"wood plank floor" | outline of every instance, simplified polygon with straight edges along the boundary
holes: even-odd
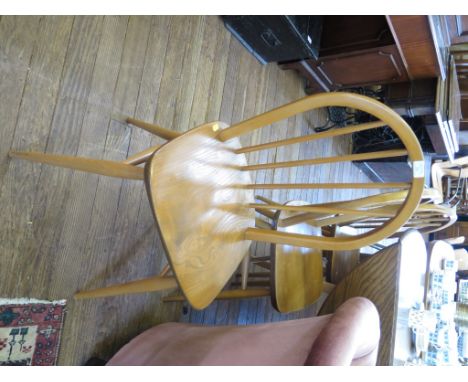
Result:
[[[219,119],[228,123],[234,123],[304,96],[302,81],[293,73],[281,71],[275,64],[262,66],[225,29],[220,18],[191,16],[161,17],[142,16],[52,17],[2,16],[0,24],[0,114],[2,121],[0,134],[0,297],[11,298],[67,299],[68,303],[59,361],[61,365],[81,365],[91,356],[109,357],[133,336],[158,323],[174,320],[222,324],[263,322],[316,314],[314,306],[300,313],[284,316],[275,312],[266,298],[232,302],[220,301],[201,312],[184,309],[182,304],[162,304],[158,293],[75,302],[71,297],[75,291],[150,276],[159,271],[165,264],[163,249],[154,224],[143,183],[102,177],[8,158],[8,150],[30,150],[115,160],[119,160],[161,141],[147,133],[120,123],[118,116],[126,115],[156,123],[177,131],[184,131],[205,122]],[[352,163],[256,172],[257,181],[367,182],[367,178]],[[350,152],[349,137],[269,150],[251,154],[251,160],[307,158]],[[325,122],[323,111],[315,111],[280,122],[243,138],[243,144],[300,135]],[[279,200],[302,199],[314,202],[365,195],[366,190],[348,191],[281,190],[261,194]],[[251,249],[259,254],[266,251],[266,245],[258,244]]]

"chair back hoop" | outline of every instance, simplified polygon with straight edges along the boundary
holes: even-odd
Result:
[[[336,106],[360,110],[374,116],[377,120],[377,124],[370,127],[389,126],[399,138],[405,147],[409,163],[412,168],[412,178],[410,182],[401,184],[392,184],[392,186],[407,188],[407,194],[396,215],[374,230],[352,237],[341,237],[337,238],[306,236],[284,232],[273,232],[269,230],[258,228],[247,228],[246,233],[246,239],[281,244],[285,244],[323,249],[340,250],[358,249],[387,238],[400,229],[410,218],[420,203],[424,188],[424,159],[422,150],[418,140],[410,127],[399,115],[387,106],[372,98],[352,93],[340,92],[332,92],[309,96],[259,115],[220,131],[217,136],[218,140],[225,141],[249,133],[259,128],[267,126],[300,113],[323,107]],[[322,188],[379,188],[386,185],[362,183],[344,187],[329,185]],[[287,185],[273,185],[255,185],[255,188],[269,188],[273,189],[286,188],[306,188],[308,187],[291,184]],[[340,128],[335,131],[313,134],[310,139],[316,139],[340,135]],[[293,138],[275,146],[297,143],[299,141]],[[343,131],[351,131],[360,129],[359,125]],[[321,188],[319,184],[310,186],[309,188]],[[270,148],[272,146],[260,147],[258,149]],[[319,160],[313,164],[324,163]],[[369,129],[369,126],[365,126],[361,129]],[[392,156],[401,156],[400,152]],[[356,159],[349,155],[349,160]]]
[[[424,233],[430,233],[442,230],[455,223],[457,219],[457,215],[456,208],[449,205],[439,204],[441,198],[438,190],[431,188],[424,188],[420,204],[409,220],[400,228],[404,229],[415,228]],[[396,213],[399,204],[406,198],[407,190],[376,195],[360,199],[360,207],[370,208],[376,212],[382,212],[382,217],[379,219],[385,219],[384,213]],[[357,222],[357,224],[365,225],[369,219],[354,219],[348,216],[348,220],[343,219],[343,223],[351,224]]]
[[[361,207],[372,208],[381,207],[394,204],[400,204],[407,198],[408,190],[404,190],[400,191],[397,191],[368,196],[352,200],[343,201],[319,204],[321,206],[326,206],[345,207],[349,208],[356,207]],[[421,198],[420,204],[440,204],[442,200],[441,194],[437,189],[431,188],[424,188]]]
[[[387,221],[389,216],[394,216],[398,209],[402,201],[404,201],[407,195],[407,190],[389,193],[385,193],[348,201],[319,204],[322,206],[332,205],[336,207],[340,206],[346,208],[362,208],[362,212],[361,216],[343,214],[337,217],[333,214],[320,214],[304,213],[284,215],[280,216],[278,210],[274,216],[275,226],[282,227],[286,227],[302,223],[306,223],[324,230],[328,229],[333,226],[338,226],[342,227],[351,226],[355,228],[375,228]],[[439,191],[429,188],[424,189],[420,204],[410,219],[401,227],[400,231],[412,228],[417,229],[424,233],[429,233],[442,230],[455,223],[458,217],[456,208],[445,204],[436,204],[440,199]],[[260,200],[273,204],[279,204],[265,198],[257,197]],[[369,216],[367,211],[371,212],[373,216]],[[284,204],[288,204],[292,205],[292,201]],[[308,205],[305,201],[301,205]]]
[[[417,229],[419,232],[427,234],[442,230],[452,225],[456,222],[458,217],[456,212],[456,208],[444,205],[424,204],[420,204],[413,215],[401,228],[398,232],[390,237],[400,237],[403,232],[410,229]],[[362,226],[370,222],[362,221],[351,226],[355,227]],[[393,208],[397,206],[389,206]]]

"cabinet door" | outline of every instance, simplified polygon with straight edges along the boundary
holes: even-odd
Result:
[[[370,49],[378,47],[391,45],[395,43],[392,34],[385,16],[371,15],[334,15],[330,16],[324,16],[320,46],[319,56],[322,57]]]
[[[452,45],[457,44],[468,43],[468,16],[457,15],[459,16],[446,16],[451,42]]]
[[[406,81],[407,75],[396,45],[386,46],[344,55],[325,57],[317,61],[317,70],[332,88],[339,88]]]

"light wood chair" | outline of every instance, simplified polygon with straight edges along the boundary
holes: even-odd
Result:
[[[390,236],[390,238],[400,237],[403,232],[410,229],[417,229],[419,232],[427,234],[442,230],[452,225],[456,222],[458,217],[455,207],[450,207],[443,204],[439,205],[429,204],[424,205],[420,205],[412,216],[397,232]],[[388,219],[389,218],[383,217],[354,222],[349,224],[351,227],[363,229],[368,229],[385,224]],[[393,205],[386,208],[385,211],[393,211],[398,209],[398,206]]]
[[[418,206],[424,186],[424,166],[423,155],[419,142],[411,129],[400,116],[378,101],[361,95],[340,92],[313,95],[280,107],[229,127],[221,122],[206,123],[182,134],[129,118],[129,122],[169,141],[159,147],[153,147],[120,163],[107,161],[31,152],[10,152],[13,157],[111,176],[145,181],[150,202],[174,277],[159,276],[76,294],[77,298],[93,297],[160,290],[179,286],[193,308],[202,309],[213,301],[247,255],[252,241],[319,249],[339,250],[360,248],[390,236],[406,223]],[[271,206],[254,202],[254,190],[267,189],[357,189],[379,190],[407,189],[407,195],[399,210],[384,224],[358,236],[333,238],[255,227],[255,209],[271,209]],[[412,176],[407,182],[391,183],[289,183],[255,184],[250,176],[255,171],[394,157],[406,156],[413,169]],[[403,149],[271,163],[247,164],[246,153],[346,135],[387,125],[401,140]],[[373,116],[375,121],[242,148],[238,137],[303,112],[329,106],[339,106],[363,111]],[[274,208],[286,211],[359,215],[362,211],[328,206],[304,206],[282,205]],[[144,168],[138,167],[143,162]]]
[[[416,228],[421,233],[427,234],[445,229],[457,221],[456,208],[444,205],[426,204],[421,204],[409,220],[395,233],[388,238],[393,239],[401,238],[407,232]],[[331,265],[328,279],[333,283],[337,284],[353,269],[361,263],[367,260],[373,255],[367,252],[372,252],[371,248],[380,250],[392,243],[392,239],[385,242],[377,243],[371,246],[366,252],[360,253],[357,251],[331,251]],[[388,218],[383,217],[353,222],[348,222],[349,225],[341,226],[333,226],[341,234],[344,229],[348,230],[352,229],[363,230],[370,229],[385,223]],[[397,205],[387,206],[387,211],[399,209]]]
[[[347,237],[357,235],[359,231],[368,231],[388,222],[390,214],[395,214],[406,197],[407,190],[369,196],[354,200],[323,204],[320,206],[328,206],[358,209],[363,212],[361,216],[342,214],[292,213],[279,219],[276,226],[292,228],[297,224],[306,224],[322,230],[322,234],[327,237]],[[442,230],[455,223],[457,219],[456,208],[436,203],[441,203],[442,197],[438,189],[426,188],[423,192],[420,204],[409,220],[396,232],[388,238],[397,238],[402,236],[405,231],[412,229],[417,229],[422,233],[430,233]],[[326,279],[334,284],[339,282],[355,267],[361,262],[360,249],[350,249],[348,250],[324,250],[323,255],[327,262]],[[270,205],[277,205],[278,203],[266,198],[258,196],[256,198]],[[264,211],[265,217],[270,218],[275,216],[275,210]],[[367,211],[375,212],[382,212],[380,217],[366,215]],[[380,250],[385,247],[375,243],[370,246]],[[296,204],[308,205],[306,202],[296,202]]]
[[[298,213],[291,214],[278,222],[279,226],[286,227],[305,223],[322,229],[323,235],[329,237],[344,237],[355,236],[358,231],[367,231],[385,223],[389,220],[388,213],[395,214],[406,197],[407,190],[394,192],[370,196],[354,200],[323,204],[329,206],[358,209],[363,211],[362,216],[339,214]],[[422,233],[430,233],[442,230],[455,223],[457,219],[456,208],[436,203],[442,203],[442,196],[438,190],[431,188],[425,188],[422,195],[420,204],[409,220],[396,232],[388,238],[400,237],[404,232],[410,229],[417,229]],[[327,271],[327,280],[336,284],[360,262],[360,249],[354,249],[337,251],[324,250],[323,255],[328,260]],[[367,211],[382,212],[382,216],[378,217],[374,216],[370,217],[365,215]],[[267,204],[278,204],[270,199],[257,197]],[[275,211],[270,211],[266,216],[272,215]],[[371,247],[377,245],[372,243]]]
[[[306,222],[312,226],[324,229],[331,226],[338,226],[343,227],[347,226],[366,231],[374,229],[388,222],[398,211],[407,196],[407,190],[385,193],[348,201],[320,204],[321,207],[343,208],[343,211],[352,208],[360,213],[349,214],[345,212],[339,214],[327,213],[298,213],[282,220],[279,224],[285,226]],[[412,228],[424,233],[430,233],[444,229],[456,222],[457,218],[456,208],[441,204],[442,198],[440,193],[437,189],[425,188],[422,194],[420,204],[413,213],[406,223],[402,225],[399,229],[388,237],[399,237],[402,232]],[[352,236],[350,230],[346,236]]]
[[[439,190],[439,192],[443,195],[445,204],[455,205],[459,211],[467,212],[468,208],[468,191],[467,187],[468,169],[468,156],[464,157],[458,158],[453,161],[434,162],[431,167],[431,178],[433,187]]]

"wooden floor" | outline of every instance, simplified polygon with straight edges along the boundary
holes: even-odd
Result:
[[[304,96],[303,84],[293,72],[282,71],[274,64],[261,66],[225,29],[218,17],[122,17],[4,17],[0,19],[0,161],[0,297],[11,298],[67,299],[68,303],[59,361],[63,365],[80,365],[92,356],[108,357],[132,337],[155,324],[172,320],[212,323],[252,323],[315,314],[315,306],[294,316],[283,316],[274,312],[266,298],[239,302],[218,302],[202,312],[184,310],[182,304],[162,304],[158,293],[75,302],[71,297],[75,291],[154,275],[165,263],[163,251],[150,210],[143,183],[103,177],[11,159],[6,155],[10,149],[39,151],[120,160],[159,141],[147,133],[119,123],[119,116],[126,115],[157,123],[170,129],[184,131],[205,122],[219,119],[228,123],[233,123]],[[328,182],[333,180],[359,182],[368,180],[352,163],[257,172],[258,179]],[[350,140],[344,138],[275,149],[261,153],[279,160],[331,155],[350,152]],[[256,142],[268,136],[275,138],[299,135],[326,121],[323,111],[315,111],[282,122],[244,139],[243,143]],[[301,198],[313,202],[353,196],[349,194],[338,195],[326,190],[318,191],[296,190],[263,194],[281,200]],[[259,244],[252,249],[259,252],[265,251],[265,246]]]

